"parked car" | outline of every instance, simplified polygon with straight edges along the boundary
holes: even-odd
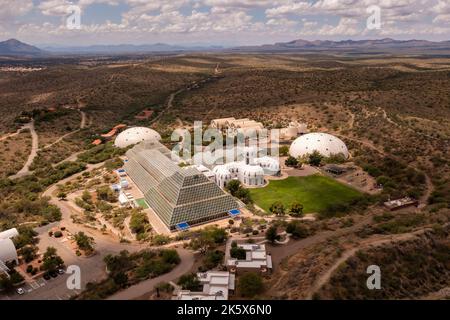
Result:
[[[46,280],[50,280],[51,278],[49,274],[47,273],[46,272],[43,276],[44,279]]]
[[[61,268],[57,270],[59,271],[58,272],[60,275],[65,274],[65,270]]]
[[[59,274],[55,271],[52,271],[49,273],[52,278],[56,278],[58,275]]]
[[[15,291],[20,295],[21,295],[25,294],[25,290],[23,288],[19,288]]]

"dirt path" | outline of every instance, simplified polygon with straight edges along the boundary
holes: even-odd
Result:
[[[356,254],[359,250],[366,249],[370,247],[376,247],[391,243],[398,242],[407,241],[428,230],[429,229],[424,229],[418,231],[402,234],[397,235],[381,236],[376,236],[371,239],[364,240],[356,247],[350,249],[344,252],[340,258],[324,273],[317,279],[311,288],[307,295],[307,299],[311,299],[330,279],[336,270],[345,262],[350,258]]]
[[[32,137],[32,145],[31,149],[30,154],[25,164],[21,170],[17,173],[16,174],[9,177],[11,179],[15,179],[23,177],[29,174],[30,172],[29,168],[33,162],[35,157],[37,156],[38,148],[38,136],[35,130],[34,121],[33,119],[32,121],[24,126],[23,129],[29,129]]]
[[[80,110],[81,118],[80,126],[79,128],[64,135],[58,138],[58,139],[40,149],[44,150],[47,149],[55,145],[60,142],[64,139],[80,131],[86,127],[86,113]]]
[[[428,199],[431,195],[434,190],[434,186],[429,175],[425,172],[419,169],[417,165],[413,164],[409,164],[410,167],[415,169],[424,174],[426,179],[425,184],[426,188],[423,195],[418,199],[420,203],[420,208],[426,207]],[[383,150],[374,145],[373,143],[367,140],[358,139],[353,137],[349,137],[348,135],[344,135],[340,133],[334,133],[339,137],[353,141],[359,143],[368,148],[376,151],[380,154],[384,156],[388,156],[400,162],[403,162],[403,160],[391,154],[388,154]]]
[[[185,89],[181,89],[171,94],[170,95],[168,99],[167,98],[166,106],[154,119],[150,121],[150,124],[152,124],[158,121],[162,116],[165,113],[170,109],[173,107],[173,102],[175,97],[179,94],[185,91]]]
[[[281,246],[271,246],[270,249],[274,265],[280,265],[282,260],[297,253],[301,250],[314,245],[324,242],[333,237],[337,237],[344,236],[348,234],[353,233],[372,222],[372,216],[380,212],[373,210],[373,212],[363,217],[352,226],[345,228],[337,229],[339,230],[324,231],[304,239],[296,241],[290,241],[287,245]]]

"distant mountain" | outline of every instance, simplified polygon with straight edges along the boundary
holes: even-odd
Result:
[[[400,40],[396,40],[389,38],[384,39],[370,40],[362,40],[324,41],[319,40],[313,41],[304,40],[300,39],[288,42],[282,43],[269,44],[260,46],[247,46],[234,48],[233,51],[253,52],[294,51],[324,51],[328,50],[337,51],[361,51],[359,52],[365,51],[369,52],[376,51],[394,51],[399,50],[403,51],[408,50],[419,50],[423,51],[428,49],[431,50],[450,50],[450,41],[439,42],[435,42],[423,40],[408,40],[404,41]]]
[[[39,56],[44,54],[44,52],[38,48],[19,41],[15,39],[9,39],[0,43],[0,56]]]
[[[190,51],[199,51],[220,50],[222,47],[204,46],[186,46],[170,45],[162,43],[155,43],[157,44],[135,45],[128,44],[112,45],[99,45],[85,46],[63,47],[50,46],[43,48],[46,50],[53,53],[76,54],[118,54],[137,53],[160,52]]]

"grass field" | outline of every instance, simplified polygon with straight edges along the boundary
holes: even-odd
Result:
[[[348,202],[360,196],[360,192],[354,189],[336,181],[328,177],[317,175],[304,177],[290,177],[284,180],[272,180],[266,188],[253,189],[249,189],[252,197],[256,205],[269,212],[270,205],[277,201],[281,201],[287,207],[296,200],[304,206],[304,213],[308,213],[319,212],[332,204]]]
[[[148,209],[149,207],[145,200],[146,199],[141,198],[143,199],[136,199],[136,203],[142,208],[144,209]]]

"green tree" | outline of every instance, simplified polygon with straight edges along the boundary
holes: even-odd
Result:
[[[313,166],[319,166],[321,164],[323,157],[317,150],[313,150],[315,151],[309,155],[308,160],[309,164]]]
[[[150,227],[148,218],[145,212],[144,212],[140,210],[133,212],[133,213],[130,220],[130,227],[131,231],[137,234],[139,234],[147,232],[149,228]]]
[[[65,264],[64,263],[63,259],[59,256],[57,254],[57,250],[53,247],[48,247],[43,257],[42,270],[49,271],[53,271]]]
[[[196,275],[197,274],[186,274],[181,276],[177,283],[178,285],[182,287],[183,290],[198,291],[201,289],[201,284],[199,280]]]
[[[279,155],[282,156],[287,156],[289,153],[289,147],[287,146],[281,146],[279,149]]]
[[[236,194],[241,187],[241,182],[238,180],[232,180],[227,184],[226,188],[230,193],[231,195],[236,196]]]
[[[289,214],[294,217],[301,217],[303,214],[303,205],[298,202],[293,202],[290,207],[289,210]]]
[[[36,246],[32,245],[27,245],[19,250],[19,252],[22,256],[25,262],[28,263],[35,259],[36,258],[36,254],[38,250],[38,249]]]
[[[270,206],[269,211],[274,214],[277,215],[284,215],[286,210],[282,202],[278,201],[276,201]]]
[[[241,296],[251,298],[257,295],[262,293],[264,290],[264,286],[263,281],[261,275],[255,272],[250,272],[244,274],[240,277],[238,285],[239,291]]]
[[[179,256],[177,251],[172,249],[173,250],[162,250],[160,253],[162,260],[166,263],[170,264],[175,265],[179,264],[181,260]]]
[[[94,249],[93,247],[94,243],[94,238],[92,237],[87,236],[85,233],[81,231],[74,235],[74,238],[79,248],[84,251],[88,253],[92,252]]]
[[[119,272],[113,275],[113,279],[115,284],[122,288],[126,287],[126,286],[128,282],[128,277],[126,273],[122,272]]]
[[[277,228],[276,226],[270,226],[266,232],[266,238],[269,242],[274,243],[275,241],[280,239],[280,236],[278,235]]]
[[[89,191],[88,190],[84,190],[82,194],[82,197],[81,197],[83,201],[89,204],[92,204],[92,197]]]
[[[97,191],[97,197],[98,199],[110,202],[117,202],[117,197],[113,190],[108,186],[103,186],[98,188],[97,187],[96,193]],[[84,200],[87,202],[89,201]]]
[[[230,249],[230,256],[233,258],[240,260],[245,260],[246,258],[246,253],[245,249],[244,249],[240,247],[236,246]]]
[[[291,156],[289,156],[285,161],[285,165],[289,167],[297,167],[299,162],[298,161],[297,159]]]
[[[65,200],[67,198],[67,194],[65,192],[61,191],[59,191],[57,195],[58,199],[63,200]]]
[[[223,261],[224,256],[224,252],[219,250],[214,250],[212,251],[208,251],[203,261],[204,263],[204,267],[209,270],[214,268],[218,266],[217,265]]]
[[[292,237],[297,239],[309,237],[309,229],[305,226],[299,221],[291,221],[286,227],[286,232],[292,235]]]
[[[248,189],[241,187],[240,187],[238,191],[237,191],[235,196],[240,199],[240,200],[246,204],[248,204],[252,203],[252,200],[250,192]]]

